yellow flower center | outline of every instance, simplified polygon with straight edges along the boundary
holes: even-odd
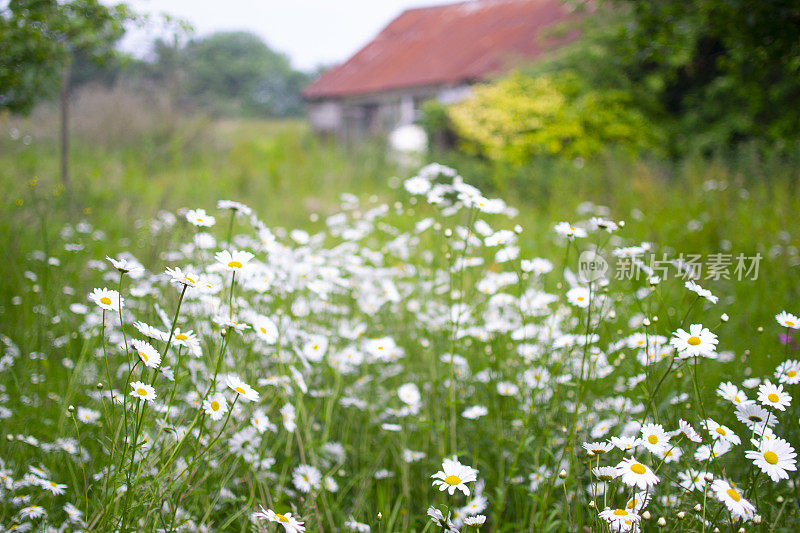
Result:
[[[181,340],[181,341],[189,339],[188,338],[188,336],[184,334],[180,333],[178,334],[176,334],[175,337],[177,340]]]
[[[773,393],[772,393],[767,396],[767,397],[769,401],[773,403],[777,403],[779,401],[779,397],[777,394]]]
[[[577,299],[579,301],[583,301],[586,299],[582,296],[578,296]]]
[[[240,394],[245,394],[245,390],[240,386],[236,386],[234,390]]]
[[[626,506],[629,509],[633,509],[637,503],[637,501],[634,497],[634,499],[631,499]]]
[[[654,445],[657,444],[659,439],[657,439],[659,438],[655,435],[652,434],[648,436],[648,441],[649,443]]]
[[[727,494],[736,502],[740,501],[741,497],[738,493],[738,492],[731,488],[727,490]]]
[[[147,394],[147,393],[146,389],[142,388],[137,388],[136,391],[137,394],[141,396],[146,396]]]
[[[285,516],[281,514],[277,514],[276,512],[275,516],[280,522],[287,523],[289,522],[289,519]]]
[[[267,331],[266,328],[262,327],[261,326],[260,331],[263,333],[261,334],[266,334]]]
[[[445,483],[449,484],[450,485],[457,485],[461,483],[461,478],[455,475],[449,475],[444,479]]]
[[[629,513],[625,510],[621,509],[617,509],[615,510],[614,511],[614,515],[623,516],[629,515],[627,514]]]
[[[319,345],[314,344],[316,345],[313,346],[313,350],[317,350],[319,349]]]
[[[139,354],[141,358],[144,362],[148,362],[149,358],[148,357],[144,352],[140,351]]]
[[[795,377],[797,375],[797,371],[793,370],[789,370],[786,375],[791,378]]]
[[[786,325],[790,327],[794,327],[795,325],[795,323],[794,322],[790,320],[786,320],[785,323]]]
[[[50,481],[50,485],[53,487],[56,487],[57,485],[54,481]]]
[[[100,301],[102,304],[109,305],[112,303],[111,299],[106,296],[104,296],[100,298]]]
[[[779,459],[776,453],[772,451],[766,451],[768,452],[764,453],[764,458],[769,464],[773,465],[777,464]]]
[[[719,427],[714,430],[719,434],[724,436],[726,435],[726,431],[723,428]]]
[[[634,463],[634,464],[630,466],[631,471],[639,475],[642,475],[646,473],[646,467],[643,465],[638,463]]]
[[[692,336],[687,339],[687,343],[690,345],[695,346],[701,344],[701,339],[697,336]]]
[[[242,268],[242,263],[234,260],[234,261],[229,262],[227,266],[231,268]]]
[[[188,281],[193,284],[197,282],[189,276],[185,276],[182,278]]]
[[[212,401],[210,405],[212,409],[212,410],[216,411],[219,410],[220,406],[219,402],[217,401]]]

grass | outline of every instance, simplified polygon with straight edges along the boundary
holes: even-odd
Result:
[[[490,196],[499,195],[520,212],[515,216],[482,213],[459,202],[456,213],[406,192],[399,184],[414,172],[387,164],[378,145],[348,151],[314,137],[302,122],[176,120],[172,124],[103,142],[102,124],[80,127],[74,144],[71,189],[58,186],[56,146],[37,123],[7,117],[0,126],[3,261],[0,273],[0,331],[4,336],[3,416],[0,429],[10,439],[1,454],[3,475],[25,483],[7,486],[0,525],[27,524],[20,511],[39,504],[48,513],[35,524],[83,523],[91,530],[170,530],[180,526],[239,531],[272,524],[249,519],[259,505],[301,517],[309,531],[334,531],[351,518],[379,531],[439,531],[425,515],[429,504],[464,517],[469,500],[484,510],[491,531],[608,531],[595,509],[623,507],[632,492],[619,479],[599,483],[590,468],[616,465],[631,452],[588,457],[580,443],[639,432],[637,421],[661,424],[670,431],[684,418],[711,443],[699,421],[710,417],[737,432],[743,443],[713,461],[694,458],[698,446],[673,436],[684,456],[676,463],[662,463],[657,454],[640,446],[633,454],[661,477],[648,508],[647,531],[663,516],[669,531],[738,530],[726,506],[709,490],[681,491],[676,474],[692,468],[736,483],[761,517],[757,531],[794,531],[800,518],[795,480],[772,481],[743,456],[753,433],[734,417],[735,406],[713,392],[729,379],[754,400],[760,383],[742,384],[748,378],[771,378],[779,363],[796,357],[796,346],[781,343],[774,314],[798,309],[797,167],[741,153],[739,160],[637,161],[613,155],[581,164],[539,161],[523,168],[497,168],[453,154],[439,154]],[[650,242],[657,255],[730,253],[763,256],[757,280],[698,280],[721,299],[715,306],[685,289],[673,270],[653,289],[646,278],[588,285],[588,308],[567,299],[580,252],[595,245],[609,260],[611,249]],[[496,248],[463,241],[482,227],[477,220],[512,231],[522,259],[544,257],[554,266],[552,273],[522,275],[520,260],[499,261]],[[721,360],[680,357],[655,341],[700,322],[719,336]],[[437,492],[429,479],[453,455],[479,472],[470,497]],[[131,325],[135,319],[157,327],[166,338],[149,339],[177,380],[144,366],[128,343],[145,337]],[[552,231],[558,221],[582,222],[595,215],[627,222],[613,236],[601,230],[570,243]],[[166,283],[163,269],[177,266],[213,281],[217,290],[205,294]],[[213,253],[223,248],[254,251],[250,274],[219,271]],[[185,209],[204,208],[216,218],[211,249],[194,244],[199,231],[184,220]],[[158,402],[109,402],[108,382],[125,397],[133,380],[154,384]],[[125,312],[104,311],[85,297],[94,287],[123,288]],[[148,271],[142,279],[121,276],[103,258],[130,252]],[[796,446],[800,432],[795,400],[787,411],[771,411],[781,419],[774,432]],[[235,373],[260,392],[259,402],[249,403],[225,385],[224,377]],[[215,422],[196,403],[220,393],[234,406]],[[177,329],[196,332],[198,358],[171,342]],[[230,318],[252,325],[274,323],[279,335],[271,340],[251,329],[237,334]],[[215,208],[218,199],[238,200],[253,209],[254,218]],[[300,465],[308,465],[339,486],[313,481],[306,494]],[[649,356],[668,355],[643,365],[636,341],[642,333]],[[465,408],[484,406],[489,415],[474,420],[461,415]],[[276,430],[248,429],[263,414]],[[66,484],[65,494],[51,494],[48,481]],[[461,268],[461,258],[481,258],[483,264]],[[525,302],[548,294],[555,300],[534,305]],[[64,504],[72,503],[82,516],[72,519]],[[290,427],[289,404],[295,411],[297,430]],[[408,450],[425,454],[412,462]],[[348,356],[365,361],[348,366]]]

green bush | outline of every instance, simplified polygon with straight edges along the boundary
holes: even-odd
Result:
[[[567,159],[592,157],[612,145],[630,153],[658,149],[662,135],[635,106],[630,93],[618,90],[592,88],[572,70],[564,71],[532,76],[517,72],[488,84],[476,87],[473,97],[449,108],[449,116],[467,152],[482,155],[492,160],[520,164],[528,163],[533,155],[546,154]]]

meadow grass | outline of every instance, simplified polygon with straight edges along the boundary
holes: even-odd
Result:
[[[465,517],[483,513],[491,531],[656,530],[679,531],[794,531],[800,517],[796,479],[773,481],[745,453],[771,421],[776,436],[794,446],[800,435],[795,401],[787,409],[766,405],[769,420],[745,424],[735,416],[740,404],[756,407],[766,379],[795,395],[797,382],[782,363],[798,358],[791,331],[773,318],[781,311],[798,312],[797,167],[755,160],[690,160],[676,165],[611,156],[578,164],[541,161],[522,168],[496,168],[447,154],[467,181],[481,184],[486,196],[463,184],[445,168],[429,167],[420,175],[387,163],[378,145],[346,150],[312,136],[302,122],[185,120],[181,125],[107,143],[97,131],[75,139],[71,188],[58,186],[56,145],[27,121],[5,120],[0,128],[3,260],[0,281],[2,420],[3,527],[142,531],[292,528],[296,517],[310,530],[434,531],[469,530]],[[762,255],[757,280],[715,279],[697,279],[714,297],[687,290],[674,264],[654,283],[640,266],[638,279],[578,280],[579,252],[592,249],[619,266],[619,255],[676,259],[682,254]],[[630,449],[588,454],[582,444],[629,436],[644,437]],[[622,460],[632,456],[660,481],[629,487]],[[689,356],[690,324],[703,324],[702,355]],[[121,273],[105,257],[125,257],[139,272]],[[631,524],[603,518],[605,508],[629,511]],[[682,418],[698,431],[702,443],[676,432]],[[256,402],[236,389],[236,376],[260,393]],[[120,312],[113,292],[86,297],[95,288],[120,291],[125,301]],[[153,386],[154,402],[132,397],[143,385]],[[436,471],[454,495],[430,486]],[[157,369],[147,366],[140,352],[162,359]],[[591,468],[620,466],[609,479]],[[253,210],[225,207],[218,200],[235,200]],[[588,233],[573,238],[563,220]],[[450,476],[467,480],[468,498]],[[153,349],[134,349],[132,340],[149,342]],[[723,439],[715,423],[740,439]],[[649,503],[625,507],[632,496]],[[696,472],[697,482],[678,477]],[[214,216],[211,227],[195,225]]]

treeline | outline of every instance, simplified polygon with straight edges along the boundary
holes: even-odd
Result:
[[[241,31],[216,33],[182,43],[177,39],[155,41],[150,59],[145,60],[117,54],[110,62],[99,64],[77,55],[70,81],[73,88],[92,82],[111,84],[122,83],[135,85],[145,83],[167,92],[179,107],[189,111],[200,111],[215,116],[244,116],[281,117],[300,116],[304,110],[300,91],[308,83],[309,75],[294,69],[285,55],[272,50],[256,35]]]

